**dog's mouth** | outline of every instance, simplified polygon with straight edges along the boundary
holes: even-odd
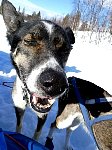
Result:
[[[52,104],[54,103],[54,99],[53,98],[48,96],[49,97],[40,97],[35,93],[33,93],[31,97],[31,101],[30,99],[31,103],[31,105],[34,110],[38,112],[44,113],[48,112],[51,108]]]

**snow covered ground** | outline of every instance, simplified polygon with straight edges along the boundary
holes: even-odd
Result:
[[[78,32],[76,33],[75,34],[76,38],[76,42],[73,46],[73,50],[72,50],[65,69],[67,73],[67,76],[75,76],[92,82],[100,86],[112,94],[112,73],[111,69],[112,59],[112,45],[111,39],[109,34],[101,34],[100,37],[95,33],[92,34],[88,32]],[[13,103],[11,97],[11,89],[10,87],[5,86],[4,87],[3,82],[14,82],[16,73],[11,64],[10,59],[9,52],[10,54],[10,46],[9,46],[5,36],[6,36],[6,29],[1,15],[0,18],[1,28],[0,33],[0,126],[3,130],[14,131],[15,131],[16,125],[16,117],[14,112]],[[79,126],[73,133],[70,140],[70,144],[74,146],[74,150],[96,150],[95,144],[94,144],[92,140],[85,132],[82,128],[82,126]],[[24,117],[22,133],[30,137],[32,137],[37,121],[36,115],[30,111],[29,107],[26,111],[25,117]],[[43,129],[42,135],[41,136],[39,140],[43,145],[45,141],[45,139],[49,130],[50,122],[52,122],[55,118],[56,113],[57,109],[57,104],[56,102],[51,110],[46,123]],[[65,134],[65,130],[57,130],[54,134],[54,139],[53,141],[55,146],[55,150],[63,150],[64,144]],[[10,83],[10,85],[12,88],[12,83]],[[91,35],[91,40],[90,38]]]

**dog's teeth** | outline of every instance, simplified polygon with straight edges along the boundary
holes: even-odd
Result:
[[[55,99],[48,99],[49,106],[50,105],[52,105],[54,103]]]
[[[32,102],[36,105],[38,101],[38,97],[37,99],[34,95],[33,98]]]
[[[40,107],[40,103],[37,103],[37,106]]]
[[[47,108],[51,106],[49,105],[48,103],[46,106]]]
[[[42,98],[39,97],[35,94],[33,94],[33,98],[32,101],[34,105],[40,109],[45,109],[50,108],[54,101],[51,97],[45,98],[46,97]]]

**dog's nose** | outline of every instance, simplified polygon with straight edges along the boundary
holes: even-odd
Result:
[[[46,70],[42,72],[39,79],[40,81],[41,88],[49,95],[53,97],[53,96],[57,96],[64,92],[67,88],[68,87],[68,83],[66,77],[66,76],[63,72],[59,71],[55,71],[55,70],[49,68],[49,69]]]

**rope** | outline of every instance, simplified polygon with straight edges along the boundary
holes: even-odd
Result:
[[[111,103],[112,101],[112,97],[105,97],[107,98],[103,98],[93,99],[87,100],[86,99],[85,104],[89,105],[87,104],[92,104],[90,105],[95,104],[106,103],[107,102]]]
[[[13,84],[15,82],[4,82],[1,84],[0,85],[8,87],[12,89],[14,87],[7,84]]]
[[[28,150],[23,146],[25,145],[23,145],[15,139],[9,135],[5,133],[5,137],[6,136],[19,146],[24,150]]]
[[[93,133],[91,122],[89,116],[88,111],[85,106],[85,103],[80,94],[79,90],[78,90],[75,78],[73,78],[72,81],[72,83],[74,87],[74,91],[76,95],[79,102],[79,105],[84,119],[86,123],[88,129],[93,139],[96,144],[96,145],[99,149],[98,143],[97,143]]]

